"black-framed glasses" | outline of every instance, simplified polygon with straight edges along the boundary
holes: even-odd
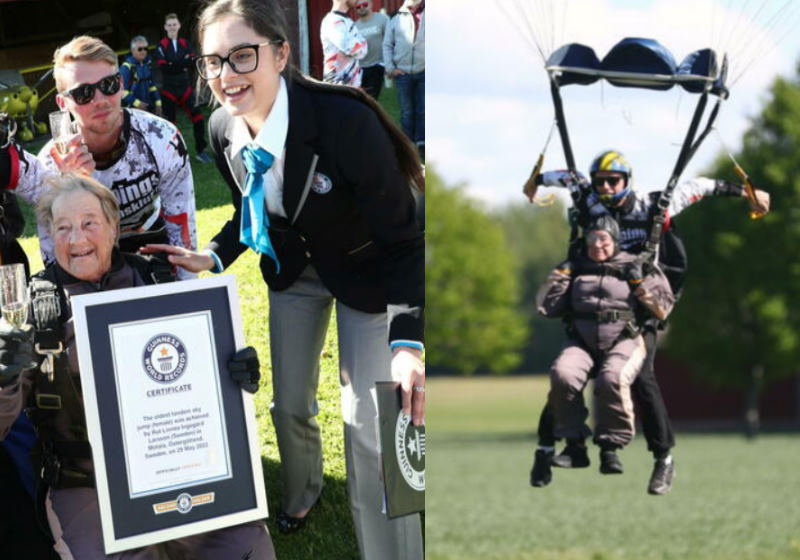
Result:
[[[148,47],[146,46],[141,47],[140,45],[140,47],[136,47],[134,50],[138,52],[148,51]]]
[[[593,177],[592,182],[593,187],[597,188],[601,186],[606,183],[612,188],[616,188],[619,183],[623,180],[623,177],[615,176],[609,177]]]
[[[94,97],[95,90],[99,89],[102,94],[108,96],[114,95],[120,90],[121,86],[120,73],[118,72],[103,78],[97,82],[90,84],[81,84],[67,91],[62,95],[71,97],[77,105],[84,105],[92,101]]]
[[[250,73],[256,70],[258,66],[258,55],[260,47],[270,45],[279,45],[285,42],[281,39],[276,39],[257,44],[241,45],[230,50],[227,56],[224,57],[214,54],[198,56],[195,61],[198,72],[201,78],[205,80],[212,80],[218,78],[221,74],[224,63],[227,62],[233,71],[238,74],[245,74]]]

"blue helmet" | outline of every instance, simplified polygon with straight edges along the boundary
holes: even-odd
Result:
[[[632,182],[632,167],[622,153],[614,150],[607,150],[595,157],[590,166],[590,175],[592,178],[597,171],[610,171],[624,174],[626,178],[625,188],[619,193],[612,195],[600,195],[602,202],[607,206],[615,207],[630,194]]]

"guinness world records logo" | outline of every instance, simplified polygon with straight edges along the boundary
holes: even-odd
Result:
[[[410,415],[406,415],[401,411],[398,415],[395,430],[395,448],[398,465],[404,479],[411,488],[418,491],[425,491],[425,426],[413,426]]]
[[[143,354],[143,364],[146,374],[158,383],[171,383],[178,379],[185,371],[187,360],[185,345],[178,337],[167,333],[162,333],[151,338],[145,346]]]

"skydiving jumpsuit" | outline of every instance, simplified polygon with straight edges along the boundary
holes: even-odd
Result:
[[[122,132],[124,145],[120,152],[110,163],[96,168],[91,176],[114,192],[120,207],[120,250],[134,252],[145,243],[165,243],[189,249],[196,249],[195,202],[192,173],[185,144],[180,133],[171,123],[137,109],[124,109],[124,122]],[[38,159],[13,143],[0,157],[0,167],[10,166],[10,178],[6,187],[34,205],[48,187],[46,177],[58,175],[58,170],[50,154],[52,140],[41,149]],[[53,243],[41,223],[38,231],[43,261],[47,264],[54,262]],[[193,278],[194,274],[178,269],[180,279]]]
[[[164,106],[164,116],[173,123],[177,122],[176,112],[178,105],[182,108],[193,124],[193,130],[196,150],[198,154],[204,151],[206,147],[204,116],[197,106],[197,102],[192,85],[192,72],[195,54],[191,45],[185,38],[179,38],[174,41],[168,38],[164,38],[159,41],[155,50],[156,62],[162,73],[163,81],[163,88],[161,92]]]
[[[618,221],[621,230],[620,250],[636,254],[642,251],[648,236],[659,195],[657,191],[642,195],[632,191],[621,207],[612,209],[606,207],[592,187],[588,179],[580,175],[576,183],[567,171],[554,171],[544,173],[536,179],[539,185],[567,188],[572,196],[578,215],[578,223],[584,227],[595,215],[610,214]],[[647,351],[646,361],[632,386],[633,395],[641,408],[643,432],[648,444],[648,449],[657,457],[665,457],[674,445],[674,437],[665,404],[653,369],[657,336],[657,325],[649,322],[642,333]],[[696,178],[677,184],[667,211],[664,238],[669,244],[660,248],[659,259],[664,272],[669,279],[675,294],[678,298],[684,274],[680,267],[676,270],[667,265],[666,251],[677,253],[685,270],[685,255],[680,241],[675,234],[671,219],[689,206],[708,196],[742,196],[742,186],[725,181],[702,178]],[[553,419],[551,407],[547,405],[542,411],[538,427],[539,445],[554,446]]]
[[[587,413],[581,394],[591,375],[595,370],[596,424],[594,441],[599,445],[617,448],[627,445],[634,435],[634,415],[630,389],[646,358],[645,343],[637,328],[637,318],[650,313],[662,320],[668,315],[674,302],[672,291],[664,274],[656,266],[645,277],[634,293],[625,279],[614,271],[621,272],[621,266],[633,260],[635,256],[622,252],[600,265],[583,256],[578,259],[571,275],[555,269],[540,290],[537,299],[539,313],[548,317],[566,316],[570,326],[568,340],[551,368],[551,390],[548,401],[552,408],[555,420],[554,436],[570,439],[583,439],[588,435],[585,424]]]

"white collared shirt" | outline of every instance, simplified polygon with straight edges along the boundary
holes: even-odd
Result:
[[[258,146],[269,152],[274,158],[273,166],[264,174],[264,186],[266,190],[266,199],[267,211],[271,215],[287,218],[283,203],[283,178],[285,158],[285,145],[288,132],[289,116],[288,94],[285,79],[281,77],[276,98],[267,118],[254,139],[251,135],[243,117],[239,116],[234,118],[231,136],[231,158],[241,158],[241,150],[247,146]]]

